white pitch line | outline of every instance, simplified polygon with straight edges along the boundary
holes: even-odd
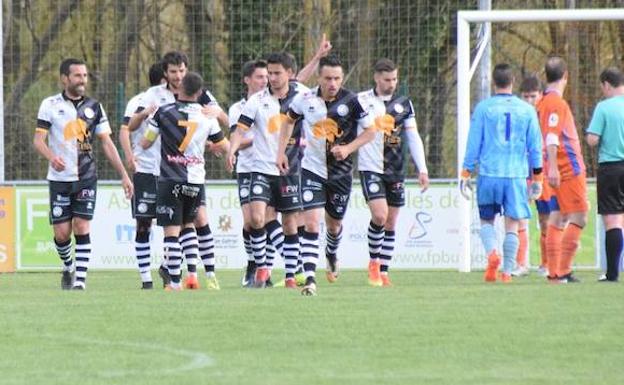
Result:
[[[156,374],[167,375],[214,366],[214,360],[208,355],[202,352],[193,351],[173,348],[159,345],[133,342],[117,341],[108,341],[89,338],[82,338],[76,337],[64,338],[46,335],[44,338],[67,342],[67,341],[86,344],[115,347],[123,347],[141,350],[155,351],[162,354],[179,356],[184,357],[191,361],[179,366],[167,368],[155,368],[140,370],[109,370],[96,372],[101,376],[107,378],[117,378],[131,376],[135,375],[140,376],[147,374],[152,375]]]

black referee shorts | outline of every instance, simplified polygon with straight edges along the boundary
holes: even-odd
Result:
[[[624,161],[618,161],[616,162],[607,162],[599,163],[597,175],[597,197],[598,213],[602,215],[613,214],[619,214],[624,213]]]

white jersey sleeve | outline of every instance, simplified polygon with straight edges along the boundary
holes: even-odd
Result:
[[[99,121],[95,128],[95,134],[100,135],[110,135],[112,131],[111,130],[109,122],[103,106],[101,104],[99,105],[101,113]]]
[[[362,93],[357,95],[356,106],[357,121],[359,126],[365,129],[369,128],[375,124],[374,120],[374,116],[368,112],[368,107]]]

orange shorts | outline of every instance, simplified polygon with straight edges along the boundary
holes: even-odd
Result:
[[[539,200],[547,202],[551,200],[551,198],[553,195],[553,190],[551,186],[549,184],[547,178],[544,178],[544,180],[542,184],[542,195],[537,199]]]
[[[586,179],[585,175],[578,175],[564,181],[561,181],[559,188],[555,189],[555,188],[552,189],[556,199],[559,210],[562,214],[566,214],[578,212],[587,212],[589,207],[588,206],[586,184]]]

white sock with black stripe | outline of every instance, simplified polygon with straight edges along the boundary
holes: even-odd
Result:
[[[63,242],[57,241],[54,237],[55,246],[60,259],[63,263],[63,271],[69,271],[69,272],[73,271],[73,263],[71,253],[72,246],[71,242],[71,238]]]
[[[194,228],[183,228],[180,234],[179,241],[182,250],[182,254],[186,261],[187,266],[187,270],[189,274],[196,274],[197,270],[199,247],[198,238]]]
[[[264,227],[259,229],[252,228],[250,232],[252,248],[257,268],[264,268],[266,264],[266,232]]]
[[[86,284],[86,280],[91,252],[90,234],[85,234],[83,235],[75,235],[75,240],[76,244],[75,248],[76,262],[76,269],[75,276],[74,287],[79,286],[85,288]]]
[[[164,237],[164,250],[167,262],[167,266],[169,274],[171,278],[171,287],[176,289],[180,287],[181,272],[182,252],[178,237],[174,236]]]
[[[301,245],[301,253],[303,262],[304,272],[307,281],[309,279],[315,280],[315,272],[319,257],[319,233],[313,233],[304,231],[302,238]]]
[[[145,232],[137,232],[135,236],[135,251],[137,260],[138,268],[142,282],[152,282],[151,271],[151,251],[149,239],[150,235],[149,231]]]
[[[300,251],[300,246],[299,237],[297,233],[292,235],[284,235],[284,245],[283,249],[285,262],[285,276],[288,280],[288,278],[294,278],[297,268],[297,263]]]
[[[389,265],[393,254],[395,242],[395,231],[391,230],[386,230],[384,239],[380,255],[381,259],[381,263],[380,270],[382,274],[387,274],[389,269]]]
[[[368,228],[368,240],[370,259],[373,260],[377,260],[380,258],[380,254],[382,247],[384,239],[384,233],[385,233],[383,225],[377,225],[371,221]]]

